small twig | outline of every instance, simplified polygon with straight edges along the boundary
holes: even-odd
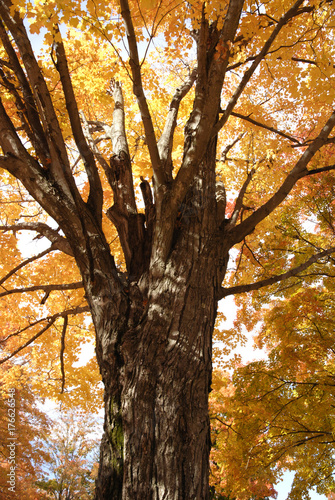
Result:
[[[32,262],[39,259],[43,257],[55,249],[52,244],[52,246],[40,253],[22,262],[8,273],[1,279],[0,280],[0,285],[10,278],[11,276],[24,267]]]
[[[215,416],[210,418],[213,420],[214,419],[218,420],[221,424],[227,427],[232,430],[232,431],[238,435],[242,436],[242,434],[237,431],[233,428],[231,424],[228,424],[224,422],[218,417],[215,414]]]
[[[66,317],[69,315],[74,315],[79,314],[85,312],[89,312],[89,305],[85,306],[79,306],[72,309],[67,310],[57,313],[52,316],[47,317],[37,321],[29,325],[23,329],[10,335],[5,339],[0,342],[2,343],[12,337],[17,335],[43,321],[48,321],[47,325],[30,339],[26,343],[19,347],[9,355],[2,359],[0,359],[0,364],[2,364],[10,359],[20,352],[28,346],[49,329],[55,322],[59,317]]]

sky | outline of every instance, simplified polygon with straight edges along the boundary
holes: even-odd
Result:
[[[282,481],[276,485],[275,484],[275,488],[278,493],[278,495],[277,500],[287,500],[291,485],[294,476],[294,472],[286,472]],[[311,490],[310,493],[311,500],[327,500],[327,497],[324,495],[320,495],[316,493],[317,492]]]

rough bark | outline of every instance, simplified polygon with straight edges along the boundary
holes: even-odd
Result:
[[[124,322],[114,345],[106,335],[106,330],[96,325],[101,351],[98,356],[100,367],[111,354],[120,366],[119,387],[115,383],[117,374],[107,366],[104,372],[106,413],[105,432],[102,442],[100,472],[95,499],[119,498],[126,499],[207,499],[209,494],[208,487],[210,436],[208,412],[208,397],[211,381],[211,341],[216,313],[218,284],[224,269],[218,274],[218,262],[225,263],[226,249],[216,244],[217,212],[215,194],[215,141],[211,142],[200,172],[188,192],[175,225],[173,246],[162,278],[151,281],[149,287],[141,287],[141,281],[132,284],[125,293],[128,304]]]

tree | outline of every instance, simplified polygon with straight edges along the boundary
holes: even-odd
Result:
[[[14,241],[10,241],[6,266],[15,260],[15,269],[5,272],[6,288],[2,295],[9,301],[20,292],[30,295],[35,317],[7,335],[3,360],[39,349],[48,350],[45,338],[49,334],[51,354],[60,343],[60,368],[52,366],[52,376],[66,395],[65,361],[70,364],[69,346],[77,348],[83,336],[67,336],[69,323],[76,323],[75,314],[91,312],[95,330],[97,359],[104,387],[105,418],[96,491],[96,499],[208,499],[210,438],[208,406],[212,367],[212,339],[218,300],[230,294],[257,289],[297,275],[335,251],[332,241],[310,253],[304,252],[296,266],[290,260],[292,238],[284,239],[278,225],[287,206],[294,206],[297,220],[304,214],[300,193],[309,177],[333,171],[335,113],[333,109],[333,8],[329,1],[273,1],[266,3],[238,0],[226,2],[164,2],[123,0],[119,3],[62,1],[56,5],[0,0],[0,14],[2,101],[0,108],[1,169],[10,201],[17,201],[15,209],[4,207],[3,229],[6,240],[15,240],[15,232],[30,229],[52,243],[48,249],[18,265]],[[249,283],[242,256],[237,265],[243,276],[234,286],[224,283],[231,249],[238,246],[245,257],[254,258],[250,242],[262,243],[268,233],[284,242],[280,264],[269,251],[268,264]],[[31,31],[47,28],[46,40],[53,64],[35,56],[23,20],[25,14],[32,20]],[[45,306],[60,310],[43,317],[36,312]],[[38,212],[20,207],[34,200],[39,207]],[[62,40],[63,25],[70,26],[68,42]],[[66,385],[70,394],[76,383],[70,368],[71,383]],[[57,269],[69,269],[68,274],[57,273]],[[32,264],[35,275],[27,275]],[[144,208],[138,203],[141,191]],[[14,349],[20,332],[23,337]]]
[[[98,448],[98,437],[96,433],[97,424],[91,415],[76,415],[73,412],[67,415],[59,415],[55,421],[52,431],[45,438],[45,446],[50,458],[48,461],[48,474],[36,482],[37,486],[41,489],[49,493],[48,498],[53,498],[57,500],[73,500],[77,499],[88,500],[93,498],[95,464]]]
[[[271,410],[265,411],[263,407],[257,408],[255,401],[261,390],[255,394],[254,398],[246,399],[238,398],[236,392],[240,389],[238,385],[230,374],[216,370],[213,375],[213,390],[210,396],[210,410],[212,441],[210,482],[217,495],[226,496],[233,499],[243,500],[276,498],[277,494],[274,485],[281,476],[282,470],[274,460],[270,467],[267,460],[272,450],[271,446],[260,451],[264,438],[264,429],[266,425],[266,418]],[[247,378],[244,384],[248,384]]]
[[[320,262],[300,275],[299,279],[292,278],[268,288],[241,295],[237,301],[239,305],[238,326],[247,321],[249,329],[255,333],[254,340],[259,347],[267,348],[268,354],[266,359],[236,367],[233,376],[215,374],[210,401],[213,421],[213,444],[212,457],[217,465],[213,469],[213,483],[225,491],[233,490],[239,497],[246,493],[256,478],[258,487],[264,487],[264,483],[276,483],[284,469],[296,472],[288,499],[310,498],[309,490],[314,487],[320,493],[332,496],[335,487],[333,474],[334,466],[334,379],[333,292],[334,288],[333,257],[329,256],[326,262]],[[304,216],[298,219],[293,206],[289,206],[282,214],[281,230],[284,238],[289,234],[295,235],[295,245],[291,247],[290,261],[298,264],[302,253],[311,253],[331,239],[334,233],[333,180],[331,174],[321,178],[314,178],[309,181],[299,196],[304,199]],[[242,259],[241,264],[249,276],[257,272],[258,264],[267,265],[267,258],[258,251],[257,242],[252,242],[252,249],[256,259]],[[282,258],[283,241],[274,241],[270,232],[263,240],[263,247],[275,254],[278,261]]]
[[[50,420],[39,407],[40,400],[36,398],[29,382],[29,375],[23,366],[15,366],[9,361],[0,367],[1,378],[0,391],[0,419],[1,423],[0,458],[0,495],[3,500],[18,500],[22,498],[33,500],[45,498],[40,495],[34,483],[41,472],[43,464],[48,458],[48,453],[44,450],[38,437],[42,433],[48,429]]]

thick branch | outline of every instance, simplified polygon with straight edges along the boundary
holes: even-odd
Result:
[[[80,257],[83,263],[83,257],[91,257],[87,231],[85,225],[84,214],[86,207],[79,193],[72,177],[68,184],[62,179],[53,178],[53,172],[47,173],[31,155],[27,151],[20,140],[11,121],[6,112],[6,111],[0,99],[0,143],[5,155],[0,158],[0,167],[4,168],[15,177],[20,180],[30,194],[45,210],[50,215],[59,223],[63,231],[73,241],[82,241],[85,237],[86,254],[81,254]]]
[[[73,198],[64,180],[61,184],[55,181],[51,173],[45,171],[34,157],[32,157],[23,145],[0,99],[0,144],[5,156],[0,156],[0,166],[6,170],[15,177],[20,180],[32,197],[57,221],[65,222],[69,220],[75,220]]]
[[[59,73],[61,80],[67,109],[73,135],[75,141],[80,154],[83,160],[86,172],[89,180],[90,190],[87,204],[98,217],[101,221],[102,213],[103,193],[100,179],[95,162],[93,153],[87,143],[82,128],[75,96],[72,84],[68,66],[64,47],[58,27],[56,27],[56,40],[54,43],[54,47],[57,59],[55,65]]]
[[[27,118],[28,126],[32,128],[29,137],[37,153],[41,159],[43,165],[47,166],[50,155],[46,137],[38,115],[37,108],[33,94],[28,81],[17,56],[2,22],[0,20],[0,36],[5,50],[9,58],[10,64],[17,78],[21,88],[25,107],[22,111]]]
[[[36,285],[28,287],[22,288],[17,288],[5,291],[0,293],[0,298],[3,297],[14,294],[23,293],[28,293],[41,290],[48,294],[49,294],[53,291],[62,290],[72,290],[76,289],[83,288],[83,284],[80,280],[80,282],[76,282],[67,284],[58,284],[40,285]]]
[[[0,100],[0,143],[3,151],[5,155],[11,155],[12,158],[21,158],[27,161],[29,167],[33,168],[38,171],[39,175],[43,173],[42,169],[38,163],[27,151],[24,147],[6,111],[1,99]],[[13,162],[10,164],[14,166]],[[2,167],[9,170],[4,166]]]
[[[255,172],[255,171],[254,167],[252,169],[248,175],[240,191],[236,201],[234,210],[229,222],[226,227],[226,229],[228,229],[235,226],[241,210],[243,206],[243,198]]]
[[[155,188],[158,190],[161,186],[165,185],[166,181],[160,160],[155,133],[153,124],[147,101],[144,93],[141,72],[141,67],[139,61],[138,51],[136,37],[134,28],[129,8],[128,0],[120,0],[121,10],[121,14],[125,23],[127,35],[130,57],[130,63],[133,81],[133,92],[137,99],[138,104],[145,132],[146,139],[151,161],[155,183]]]
[[[231,237],[235,244],[243,240],[246,236],[252,232],[257,225],[277,208],[288,195],[299,179],[309,174],[307,166],[310,161],[316,153],[326,142],[329,135],[335,124],[335,110],[317,137],[306,150],[298,161],[295,166],[287,176],[283,183],[274,195],[263,205],[259,208],[251,215],[237,226],[230,231]]]
[[[198,70],[194,69],[185,83],[178,87],[172,99],[166,121],[162,134],[158,142],[158,149],[163,168],[167,177],[171,182],[172,178],[172,165],[171,154],[173,143],[174,132],[177,122],[177,118],[180,104],[183,99],[191,89],[196,78]]]
[[[113,120],[113,125],[111,135],[114,154],[110,160],[111,167],[109,179],[114,193],[114,204],[126,215],[132,215],[137,213],[132,173],[132,168],[130,158],[128,145],[125,128],[125,119],[124,104],[122,88],[119,82],[113,81],[111,84],[111,90],[113,94],[114,103]]]
[[[181,204],[195,177],[208,150],[212,145],[211,132],[218,116],[220,105],[220,97],[230,53],[229,47],[235,36],[243,6],[243,0],[230,0],[226,17],[222,30],[217,29],[216,23],[209,24],[205,11],[205,5],[203,3],[201,25],[197,35],[197,75],[193,108],[184,130],[185,137],[183,159],[182,164],[171,186],[171,190],[163,201],[165,206],[161,207],[156,203],[157,230],[155,234],[153,253],[155,257],[152,267],[152,274],[158,276],[162,271],[171,247],[175,221]]]
[[[149,182],[142,177],[141,178],[140,188],[141,190],[143,199],[145,206],[146,230],[146,237],[149,241],[148,242],[150,245],[152,238],[154,225],[155,215],[155,207],[153,202],[153,198],[151,188]]]
[[[320,259],[329,255],[335,252],[335,247],[331,247],[330,249],[320,252],[316,254],[311,257],[304,263],[282,274],[274,276],[270,278],[264,279],[254,283],[236,286],[228,288],[221,287],[219,294],[219,300],[229,295],[233,295],[241,293],[244,293],[259,289],[287,279],[291,277],[297,276],[303,271],[309,267]]]
[[[68,242],[64,237],[59,234],[57,230],[53,229],[45,223],[39,222],[32,222],[30,223],[20,223],[7,226],[0,226],[0,230],[5,231],[3,232],[10,231],[16,232],[21,230],[36,231],[40,235],[46,237],[52,244],[52,250],[59,250],[68,255],[73,256],[72,250]]]
[[[69,197],[78,196],[78,192],[72,175],[62,134],[59,124],[45,80],[36,59],[23,22],[16,10],[12,16],[9,10],[13,7],[10,0],[0,0],[0,15],[11,33],[19,50],[34,97],[37,104],[40,116],[48,143],[48,147],[51,159],[50,168],[55,178],[63,188]]]
[[[48,159],[50,161],[44,151],[39,148],[39,144],[36,140],[35,136],[30,126],[27,115],[27,106],[24,100],[21,96],[18,90],[16,85],[12,82],[13,78],[12,74],[6,74],[1,67],[0,70],[0,77],[2,81],[3,86],[9,91],[13,98],[17,112],[17,114],[21,122],[21,128],[16,127],[16,130],[24,130],[31,144],[35,146],[35,149],[38,153],[44,168],[48,168]]]
[[[115,80],[111,80],[110,85],[110,92],[112,93],[114,102],[113,123],[111,131],[111,135],[113,150],[114,154],[121,155],[125,155],[129,158],[129,150],[128,143],[126,135],[125,118],[124,105],[124,101],[121,83]]]
[[[113,223],[117,229],[127,265],[128,277],[135,279],[143,272],[144,268],[143,246],[145,238],[144,218],[143,214],[138,214],[136,204],[132,173],[132,168],[125,128],[125,121],[124,104],[121,83],[111,80],[111,90],[115,104],[113,114],[113,125],[109,131],[113,146],[113,155],[110,159],[110,167],[107,172],[107,176],[110,184],[113,190],[114,200],[113,206],[107,210],[106,214]]]
[[[212,138],[212,131],[217,121],[220,105],[220,97],[230,54],[229,47],[234,39],[238,27],[243,5],[243,0],[230,0],[226,17],[222,30],[218,31],[214,25],[210,26],[205,16],[205,4],[203,4],[203,12],[197,47],[197,65],[198,71],[192,112],[185,128],[184,155],[182,165],[178,172],[172,187],[171,200],[171,207],[174,215],[182,202],[200,166]]]
[[[111,128],[104,124],[100,122],[99,129],[96,125],[95,130],[92,131],[90,126],[92,123],[91,121],[87,121],[85,115],[81,110],[80,116],[83,128],[83,132],[85,136],[86,140],[96,159],[102,167],[111,186],[110,177],[110,166],[104,157],[101,153],[97,145],[98,141],[93,139],[92,133],[99,130],[104,129],[101,127]],[[111,137],[106,134],[105,138],[111,139]],[[99,136],[99,141],[101,138]],[[74,163],[76,164],[78,160]]]
[[[225,218],[227,199],[225,186],[223,182],[219,180],[220,181],[216,181],[216,190],[215,194],[216,198],[217,213],[217,217],[218,225],[220,226],[222,222],[224,222]]]

